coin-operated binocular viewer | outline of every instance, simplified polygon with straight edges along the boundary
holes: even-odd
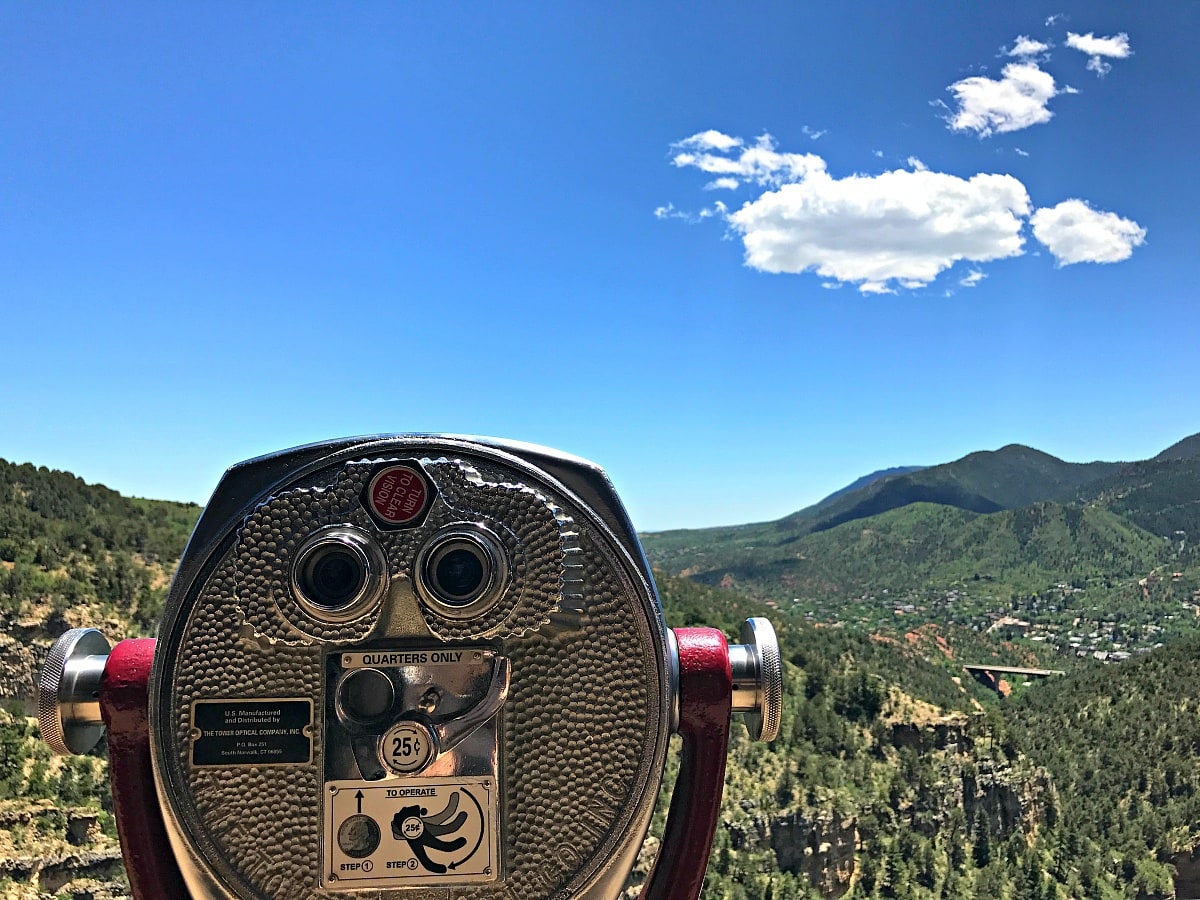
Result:
[[[351,439],[307,446],[239,464],[228,471],[196,526],[171,589],[157,640],[127,640],[113,647],[94,629],[69,631],[53,647],[41,679],[41,735],[59,753],[87,752],[107,729],[116,817],[131,883],[136,897],[308,900],[312,898],[614,898],[622,893],[648,828],[673,731],[683,735],[682,761],[662,845],[642,898],[697,898],[718,817],[731,713],[743,713],[753,738],[773,740],[781,717],[781,662],[773,630],[765,619],[749,619],[736,646],[714,628],[667,629],[637,537],[604,471],[589,462],[526,444],[420,435]]]

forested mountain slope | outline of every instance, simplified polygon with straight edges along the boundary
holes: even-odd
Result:
[[[1200,533],[1200,460],[1192,451],[1200,445],[1200,436],[1183,440],[1152,460],[1126,464],[1105,463],[1071,464],[1016,444],[991,453],[973,453],[954,463],[881,479],[773,523],[643,535],[648,558],[664,571],[738,589],[818,622],[854,624],[873,629],[908,631],[924,622],[955,624],[982,632],[1005,626],[1070,656],[1114,653],[1118,659],[1200,628],[1200,558],[1193,544]],[[937,502],[920,499],[936,488]]]
[[[704,896],[740,900],[791,898],[1031,898],[1037,900],[1080,898],[1174,899],[1176,878],[1184,885],[1200,871],[1191,854],[1200,846],[1199,685],[1190,675],[1200,661],[1200,639],[1166,647],[1122,666],[1090,665],[1074,674],[1028,686],[1018,700],[996,705],[916,645],[782,619],[780,638],[788,665],[782,734],[773,746],[750,744],[735,726],[726,796]],[[720,609],[736,607],[732,620],[754,610],[753,602],[724,590],[662,576],[658,583],[672,624],[720,620]]]
[[[0,696],[28,699],[32,697],[35,657],[32,647],[44,648],[53,637],[70,627],[103,625],[114,638],[150,633],[156,625],[171,574],[200,510],[197,505],[127,498],[100,485],[90,485],[70,474],[28,464],[19,465],[0,460]]]
[[[1101,876],[1116,884],[1160,879],[1164,862],[1181,872],[1181,897],[1200,897],[1200,860],[1194,859],[1200,832],[1200,685],[1195,673],[1200,666],[1200,639],[1192,638],[1115,667],[1095,666],[1027,692],[1005,711],[1015,739],[1037,763],[1052,771],[1059,799],[1060,823],[1051,842],[1056,858],[1074,857],[1084,874]]]
[[[808,534],[920,502],[939,504],[985,514],[1049,501],[1067,504],[1121,494],[1121,489],[1160,479],[1157,494],[1180,487],[1195,476],[1200,434],[1182,440],[1145,463],[1069,463],[1033,448],[1012,444],[995,451],[977,451],[955,461],[931,467],[902,467],[893,474],[873,473],[836,492],[816,504],[772,522],[692,530],[680,529],[642,535],[650,559],[668,571],[680,571],[695,565],[717,567],[722,563],[721,549],[787,543]],[[1187,482],[1186,494],[1196,497],[1199,482]],[[1172,468],[1170,461],[1183,460],[1186,464]],[[1164,506],[1156,496],[1152,504]]]
[[[1164,542],[1104,509],[1044,503],[985,516],[946,505],[918,503],[779,545],[735,549],[720,568],[691,573],[695,579],[714,584],[727,579],[759,596],[772,597],[781,585],[789,595],[831,591],[848,598],[867,591],[907,591],[927,584],[985,580],[1014,592],[1039,589],[1051,581],[1140,576],[1165,560]]]
[[[1200,538],[1200,457],[1189,456],[1181,458],[1160,458],[1126,465],[1116,472],[1088,484],[1081,490],[1080,501],[1106,508],[1151,532],[1187,546]]]
[[[670,572],[707,562],[720,563],[720,547],[759,546],[791,542],[805,535],[916,503],[933,503],[985,514],[1047,501],[1067,503],[1074,501],[1085,485],[1120,471],[1122,463],[1070,463],[1029,447],[1013,444],[994,451],[977,451],[955,461],[931,467],[901,467],[892,474],[873,473],[830,495],[819,503],[772,522],[694,530],[683,529],[643,535],[650,560]]]

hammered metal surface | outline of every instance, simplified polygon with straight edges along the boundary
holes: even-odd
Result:
[[[320,822],[313,815],[318,803],[321,780],[317,764],[273,767],[190,767],[190,714],[192,701],[202,699],[309,696],[322,677],[321,648],[267,644],[244,637],[237,613],[236,560],[231,553],[222,567],[207,582],[188,621],[176,665],[174,715],[176,726],[176,749],[187,797],[202,828],[197,837],[255,890],[245,896],[269,898],[302,897],[309,893],[295,893],[296,886],[312,882],[317,871]],[[320,703],[314,707],[314,730],[322,728]]]
[[[206,580],[185,593],[174,659],[169,780],[181,788],[174,806],[190,840],[234,897],[295,900],[332,896],[318,889],[323,759],[324,652],[345,649],[371,632],[380,610],[345,625],[325,626],[309,621],[287,595],[287,561],[306,535],[324,524],[353,524],[374,535],[383,547],[394,578],[407,578],[420,543],[447,521],[483,521],[514,544],[513,590],[469,628],[425,612],[430,629],[445,637],[487,637],[512,663],[511,691],[502,713],[502,845],[505,877],[494,885],[396,891],[366,890],[335,895],[356,898],[527,898],[572,896],[602,867],[641,808],[653,801],[654,765],[663,729],[659,704],[660,666],[644,595],[636,592],[616,554],[560,499],[519,480],[516,473],[488,460],[422,459],[422,465],[438,487],[439,497],[420,529],[380,532],[358,504],[361,488],[378,459],[341,465],[251,510],[242,529]],[[314,755],[310,765],[190,768],[190,705],[201,698],[308,697],[314,699]],[[562,598],[565,565],[576,568],[568,577],[577,629],[543,628]],[[375,633],[372,647],[387,636]]]
[[[440,498],[462,520],[479,522],[490,527],[501,539],[508,551],[512,572],[512,585],[495,607],[475,619],[463,621],[442,616],[433,607],[423,609],[429,628],[443,640],[463,640],[496,636],[503,637],[519,635],[547,623],[562,596],[564,571],[564,532],[569,532],[573,525],[543,494],[523,484],[488,482],[473,467],[443,459],[423,465],[437,486]]]
[[[357,502],[357,495],[362,489],[366,472],[360,467],[359,471],[345,470],[331,487],[299,488],[284,492],[260,505],[246,518],[235,550],[237,593],[245,620],[257,634],[274,641],[310,643],[314,639],[324,642],[348,642],[364,639],[374,626],[379,612],[380,600],[367,609],[357,619],[343,623],[329,623],[310,615],[290,594],[289,569],[293,556],[310,534],[327,525],[344,524],[355,525],[369,532],[374,530],[367,515]]]

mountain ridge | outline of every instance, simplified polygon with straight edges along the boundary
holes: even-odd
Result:
[[[643,535],[643,546],[653,567],[710,585],[736,588],[806,619],[833,625],[849,624],[894,633],[922,622],[955,623],[980,632],[1007,626],[1066,655],[1093,654],[1121,659],[1200,628],[1200,456],[1121,463],[1068,463],[1029,447],[1009,445],[913,473],[885,477],[836,499],[773,522],[700,531],[680,531]]]
[[[987,514],[1043,501],[1070,503],[1089,495],[1087,486],[1113,477],[1139,463],[1095,461],[1080,463],[1067,462],[1044,451],[1012,442],[994,450],[975,451],[950,462],[924,467],[896,467],[867,474],[809,506],[772,521],[642,533],[644,543],[654,545],[665,537],[704,533],[738,541],[738,531],[745,529],[795,537],[918,502],[931,502]],[[1178,442],[1142,464],[1200,458],[1200,432]]]

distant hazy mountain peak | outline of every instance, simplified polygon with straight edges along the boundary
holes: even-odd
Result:
[[[928,467],[916,465],[918,466],[899,466],[878,470],[863,476],[842,488],[830,494],[818,502],[817,506],[827,503],[843,495],[862,488],[882,479],[894,476],[907,474],[919,471]]]

